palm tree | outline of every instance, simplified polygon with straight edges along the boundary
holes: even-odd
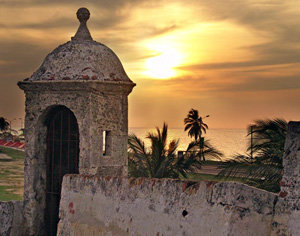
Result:
[[[188,114],[186,118],[184,119],[185,129],[183,130],[187,131],[188,129],[188,134],[190,137],[194,137],[196,143],[198,141],[198,137],[200,141],[201,140],[202,132],[206,133],[206,129],[208,129],[208,126],[203,121],[204,118],[200,117],[197,110],[193,109],[191,109]],[[210,116],[205,116],[208,117]]]
[[[231,177],[242,177],[246,178],[246,182],[257,187],[263,188],[270,191],[276,192],[280,190],[279,183],[282,177],[281,175],[282,169],[282,155],[283,157],[285,139],[287,132],[288,123],[283,119],[277,119],[271,120],[270,119],[264,120],[256,120],[254,125],[248,125],[248,136],[252,136],[252,142],[250,138],[247,150],[252,151],[254,156],[238,154],[234,156],[233,160],[223,163],[222,163],[220,167],[224,168],[219,174],[220,176]]]
[[[2,131],[2,132],[7,130],[9,128],[9,124],[4,117],[0,117],[0,131]]]
[[[207,159],[205,158],[210,158],[222,160],[222,158],[224,155],[223,153],[216,148],[211,145],[209,141],[210,140],[203,140],[205,139],[196,142],[194,141],[190,143],[188,147],[186,152],[189,153],[194,153],[196,157],[198,157],[201,159],[199,160],[200,162],[202,158],[204,162]]]
[[[145,146],[144,142],[135,135],[133,134],[129,136],[129,160],[129,175],[135,177],[143,177],[166,178],[177,178],[181,175],[186,177],[187,172],[193,170],[191,169],[200,168],[200,163],[192,156],[188,158],[180,157],[176,156],[176,152],[178,145],[179,140],[173,140],[167,145],[168,126],[164,122],[163,129],[156,128],[156,133],[149,133],[146,138],[150,140],[151,146],[148,150]]]
[[[284,150],[285,136],[286,138],[288,123],[283,119],[277,119],[271,120],[270,119],[264,120],[256,120],[254,125],[248,126],[248,136],[252,135],[253,139],[251,147],[251,139],[248,147],[248,151],[252,150],[255,155],[256,153],[256,158],[260,158],[267,159],[273,163],[281,163]]]
[[[195,141],[199,147],[200,148],[199,152],[200,158],[200,160],[202,156],[203,160],[205,160],[204,153],[204,139],[202,136],[202,132],[206,133],[206,129],[208,129],[208,126],[203,121],[204,118],[209,117],[209,116],[202,118],[201,116],[199,117],[198,111],[194,109],[191,109],[188,114],[186,118],[184,119],[185,129],[184,128],[185,131],[189,130],[188,133],[189,136],[194,137]]]

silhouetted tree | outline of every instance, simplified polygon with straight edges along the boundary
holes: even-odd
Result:
[[[248,151],[252,150],[254,156],[238,154],[231,160],[222,164],[223,170],[218,174],[227,177],[245,177],[248,183],[267,190],[276,192],[280,191],[279,182],[282,177],[281,174],[282,168],[282,158],[284,151],[284,145],[287,132],[288,123],[283,119],[276,119],[272,120],[269,119],[265,120],[256,120],[254,125],[248,125],[248,136],[252,136],[252,143],[249,139]]]
[[[184,120],[185,127],[184,130],[187,131],[188,129],[188,134],[190,137],[194,137],[196,143],[199,140],[201,140],[202,134],[202,132],[206,133],[206,129],[208,129],[208,125],[203,122],[203,118],[200,116],[199,115],[197,110],[193,109],[191,109],[188,114],[186,118]]]
[[[168,126],[164,122],[163,129],[156,128],[156,133],[148,133],[147,137],[145,137],[151,141],[151,146],[148,150],[145,146],[144,142],[135,135],[133,134],[129,136],[129,175],[135,177],[143,177],[166,178],[177,178],[181,175],[186,177],[187,172],[192,170],[196,168],[200,168],[200,164],[194,156],[187,158],[182,157],[184,156],[179,157],[175,154],[178,146],[178,140],[173,140],[167,145]]]
[[[183,130],[187,131],[188,129],[188,134],[190,137],[194,137],[194,147],[196,143],[197,145],[195,146],[199,147],[199,151],[200,159],[201,159],[205,160],[205,156],[204,151],[205,145],[204,147],[205,141],[203,136],[202,138],[202,132],[206,133],[206,129],[208,129],[208,126],[203,121],[204,118],[209,117],[209,115],[203,118],[200,116],[199,115],[198,111],[194,109],[191,109],[188,114],[186,118],[184,119],[185,129]]]
[[[213,158],[221,160],[224,154],[216,148],[212,146],[208,140],[204,140],[204,138],[196,142],[194,141],[190,143],[187,149],[187,153],[191,152],[195,154],[194,155],[200,159],[199,161],[203,160],[204,162],[208,157],[209,159]]]
[[[0,131],[3,131],[1,132],[8,130],[9,126],[9,124],[4,117],[0,117]]]

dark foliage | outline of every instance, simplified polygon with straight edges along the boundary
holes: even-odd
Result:
[[[195,156],[199,158],[199,161],[204,161],[207,159],[215,159],[222,160],[223,154],[223,153],[211,145],[209,141],[203,138],[199,141],[194,141],[190,143],[187,149],[187,153],[194,153]]]
[[[0,117],[0,131],[4,131],[8,130],[9,126],[8,120],[7,122],[6,119],[4,117]]]
[[[194,155],[187,157],[181,156],[177,157],[176,153],[178,145],[178,140],[172,140],[167,146],[167,140],[168,126],[164,123],[162,131],[156,127],[156,133],[149,133],[146,138],[150,140],[151,146],[148,150],[145,146],[144,142],[135,135],[133,134],[129,136],[129,164],[129,175],[135,177],[142,177],[165,178],[179,178],[182,174],[182,176],[186,177],[187,172],[201,167],[200,164],[194,156]]]
[[[195,141],[196,142],[200,140],[202,135],[202,132],[206,133],[206,129],[208,129],[208,125],[203,122],[203,118],[200,116],[199,115],[197,110],[191,109],[188,114],[186,118],[184,119],[185,129],[183,130],[187,131],[188,129],[188,134],[190,137],[194,137]]]
[[[286,121],[282,119],[276,119],[272,120],[269,119],[265,120],[256,120],[254,125],[248,127],[248,133],[249,139],[252,134],[252,148],[251,145],[251,140],[249,140],[248,151],[253,150],[253,158],[249,155],[244,155],[238,154],[230,161],[222,163],[220,167],[224,168],[218,175],[228,177],[245,177],[248,184],[271,191],[276,192],[280,191],[279,182],[282,178],[281,174],[282,170],[282,158],[284,150],[284,144],[288,125]]]

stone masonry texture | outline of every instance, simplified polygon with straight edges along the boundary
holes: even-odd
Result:
[[[24,202],[20,201],[0,202],[0,235],[3,236],[20,236],[24,235],[23,228],[23,203]]]
[[[242,184],[231,182],[216,183],[203,181],[198,183],[166,179],[154,179],[140,178],[136,179],[121,177],[98,177],[90,175],[69,175],[64,177],[60,210],[59,235],[189,235],[300,235],[299,184],[300,140],[300,122],[290,122],[285,145],[285,152],[283,157],[284,173],[281,183],[281,192],[276,194]]]
[[[26,96],[26,102],[25,107],[26,111],[25,124],[26,135],[25,164],[24,216],[29,235],[33,235],[37,232],[41,235],[45,227],[43,225],[45,202],[46,174],[46,144],[47,128],[45,122],[52,109],[58,106],[62,106],[66,107],[72,111],[77,120],[79,131],[79,174],[107,175],[116,175],[127,176],[127,161],[128,107],[127,97],[133,86],[131,82],[71,81],[40,81],[38,82],[20,82],[19,85],[25,92]],[[110,156],[103,156],[102,148],[103,132],[107,130],[111,132],[111,151]]]
[[[272,224],[274,207],[276,203],[277,195],[272,193],[236,183],[220,183],[203,181],[199,183],[165,179],[150,179],[140,178],[136,179],[115,177],[99,177],[79,175],[69,175],[64,177],[64,182],[60,210],[59,236],[72,235],[270,235]]]

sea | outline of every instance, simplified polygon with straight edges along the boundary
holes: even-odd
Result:
[[[246,152],[248,141],[247,133],[246,129],[208,129],[206,134],[204,134],[205,139],[210,141],[210,143],[224,154],[223,160],[227,160],[232,159],[235,154],[246,154]],[[193,139],[189,137],[187,132],[184,131],[184,129],[174,129],[168,128],[168,143],[174,139],[179,139],[179,145],[178,150],[185,151],[190,143]],[[134,134],[145,142],[146,147],[150,147],[150,141],[146,137],[149,132],[156,132],[156,130],[152,128],[129,128],[129,134]]]

